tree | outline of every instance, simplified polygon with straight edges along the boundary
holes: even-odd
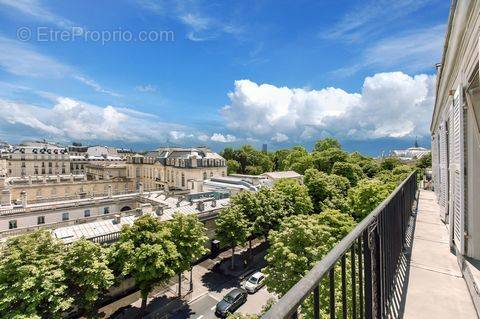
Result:
[[[256,194],[256,197],[258,201],[258,205],[254,213],[255,219],[252,230],[256,234],[264,235],[267,240],[267,238],[270,230],[277,229],[283,218],[287,215],[284,204],[285,200],[283,193],[274,188],[272,189],[264,187],[259,190]]]
[[[354,164],[346,162],[335,162],[332,168],[332,174],[335,174],[347,178],[352,186],[356,186],[357,182],[364,177],[364,175],[362,169],[356,164]]]
[[[274,152],[273,155],[274,170],[277,171],[282,171],[286,170],[285,164],[284,162],[290,152],[290,149],[279,149]]]
[[[241,169],[240,164],[240,163],[235,160],[231,159],[228,159],[226,163],[227,165],[227,173],[230,174],[239,173],[240,169]]]
[[[268,276],[265,282],[269,290],[274,292],[281,297],[309,271],[319,261],[347,234],[352,230],[355,225],[353,218],[346,214],[331,210],[327,210],[319,214],[313,215],[303,215],[291,216],[287,218],[282,222],[278,231],[272,231],[270,237],[270,247],[266,256],[267,266],[264,271]],[[325,281],[321,283],[322,294],[328,295]],[[311,312],[311,307],[301,307],[302,313],[306,313]],[[322,300],[321,308],[328,307],[326,300]],[[336,289],[341,289],[338,280]]]
[[[326,138],[319,140],[315,143],[314,150],[315,151],[319,152],[327,150],[332,148],[341,149],[341,144],[334,138],[329,137],[327,138]]]
[[[432,154],[431,152],[421,157],[417,160],[416,166],[420,168],[424,169],[432,167]]]
[[[391,191],[391,189],[389,185],[376,179],[370,180],[366,179],[361,181],[360,181],[356,187],[350,189],[348,195],[353,216],[358,221],[360,221],[369,214],[388,196]]]
[[[330,173],[334,164],[337,162],[346,162],[348,159],[348,153],[340,149],[336,148],[330,148],[319,152],[315,150],[312,154],[312,159],[314,167],[320,171],[327,172],[325,173]]]
[[[232,250],[231,269],[235,268],[234,267],[234,261],[235,247],[240,244],[244,243],[249,235],[249,226],[247,221],[241,209],[237,206],[231,206],[222,210],[215,221],[216,227],[216,235],[220,242],[224,246],[230,246]]]
[[[157,218],[149,215],[144,215],[135,220],[132,226],[126,225],[122,229],[118,243],[115,247],[119,250],[117,256],[125,259],[116,262],[122,264],[122,274],[132,276],[140,290],[142,299],[142,313],[145,313],[147,299],[148,295],[156,285],[166,283],[171,277],[175,275],[175,271],[179,268],[179,260],[180,256],[174,243],[170,240],[171,236],[169,228]]]
[[[52,237],[48,231],[38,231],[33,233],[10,238],[4,243],[0,254],[0,318],[62,318],[64,312],[71,307],[73,299],[67,292],[67,285],[65,281],[65,274],[62,268],[64,249],[62,243]]]
[[[359,163],[360,166],[363,172],[367,177],[372,178],[380,171],[380,164],[376,161],[372,159],[367,159],[360,162]]]
[[[78,307],[81,312],[90,312],[98,299],[110,288],[114,281],[112,271],[108,268],[106,256],[100,245],[82,238],[67,247],[65,256],[62,267],[64,270],[69,295],[74,298],[74,304]]]
[[[314,206],[314,210],[318,212],[322,211],[325,207],[341,209],[344,212],[348,211],[344,198],[347,194],[347,192],[350,187],[350,182],[345,177],[339,176],[333,174],[329,175],[316,169],[310,169],[305,172],[304,182],[308,190],[309,194]]]
[[[395,157],[387,157],[382,160],[380,164],[382,170],[392,170],[397,166],[401,165],[401,163],[399,159]]]
[[[179,255],[177,272],[179,277],[179,289],[178,293],[181,297],[181,273],[187,270],[191,269],[191,263],[207,253],[205,245],[208,240],[206,234],[206,230],[202,222],[200,222],[197,216],[193,214],[187,215],[179,213],[173,213],[173,219],[167,223],[168,227],[170,230],[170,240],[175,243],[177,251]],[[192,285],[192,277],[190,279],[190,284]],[[189,289],[193,289],[193,285],[192,287]]]
[[[282,193],[283,195],[284,202],[283,206],[287,216],[288,215],[308,214],[313,211],[313,206],[312,202],[308,193],[308,188],[297,181],[293,180],[284,179],[279,181],[275,184],[274,189]]]

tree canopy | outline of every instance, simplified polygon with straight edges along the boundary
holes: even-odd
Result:
[[[179,213],[173,213],[173,219],[167,223],[167,225],[170,231],[170,240],[175,244],[178,255],[178,267],[177,272],[181,272],[187,270],[191,267],[191,263],[208,252],[205,245],[208,240],[206,234],[206,230],[202,222],[199,221],[197,215],[191,214],[187,215]]]
[[[62,314],[71,307],[74,300],[68,293],[68,287],[66,283],[65,273],[62,267],[64,252],[63,245],[57,240],[52,238],[51,234],[46,231],[40,231],[8,239],[0,253],[0,317],[5,318],[63,318]]]
[[[250,229],[249,224],[241,208],[235,205],[232,205],[222,210],[215,221],[216,227],[216,237],[219,239],[222,246],[230,246],[232,250],[231,264],[231,268],[234,268],[234,261],[235,247],[246,242],[247,238],[250,234]]]
[[[81,311],[93,311],[96,301],[110,288],[114,281],[114,277],[112,271],[108,266],[106,256],[102,247],[97,244],[83,238],[76,241],[66,248],[66,252],[62,267],[65,273],[66,283],[68,287],[68,294],[74,298],[74,303]]]
[[[315,143],[314,150],[319,152],[327,150],[332,148],[341,149],[341,144],[334,138],[329,137],[321,140],[319,140]]]
[[[122,228],[121,234],[118,242],[116,243],[115,248],[118,252],[116,256],[124,259],[118,261],[122,266],[122,273],[131,275],[134,279],[141,292],[142,300],[142,309],[145,309],[148,295],[156,285],[167,282],[176,272],[179,268],[180,255],[177,250],[176,245],[170,240],[171,236],[169,228],[157,218],[149,215],[144,215],[135,220],[132,226],[127,225]]]

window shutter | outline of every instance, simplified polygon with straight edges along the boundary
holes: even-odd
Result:
[[[451,164],[450,166],[452,207],[453,215],[453,235],[455,244],[460,252],[460,253],[464,253],[464,223],[465,215],[464,208],[464,120],[463,95],[462,88],[460,85],[455,92],[454,96],[452,114],[452,128],[451,132],[452,136],[451,155]]]

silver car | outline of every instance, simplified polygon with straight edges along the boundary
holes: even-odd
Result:
[[[254,272],[256,273],[252,274],[244,284],[244,289],[248,292],[253,294],[254,293],[264,286],[266,277],[263,273],[259,272]]]

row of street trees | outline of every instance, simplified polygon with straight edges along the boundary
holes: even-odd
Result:
[[[66,312],[74,310],[84,314],[94,311],[98,302],[111,286],[128,276],[132,276],[142,295],[142,311],[146,306],[147,296],[155,286],[166,283],[173,276],[191,269],[191,263],[207,252],[205,245],[207,240],[205,228],[196,215],[185,215],[176,213],[171,221],[161,222],[158,218],[147,215],[141,216],[130,226],[123,226],[119,241],[109,247],[104,247],[84,239],[76,241],[70,245],[65,245],[55,238],[47,231],[39,231],[7,240],[0,253],[0,317],[8,319],[13,318],[62,318]],[[179,294],[181,280],[179,274]]]

